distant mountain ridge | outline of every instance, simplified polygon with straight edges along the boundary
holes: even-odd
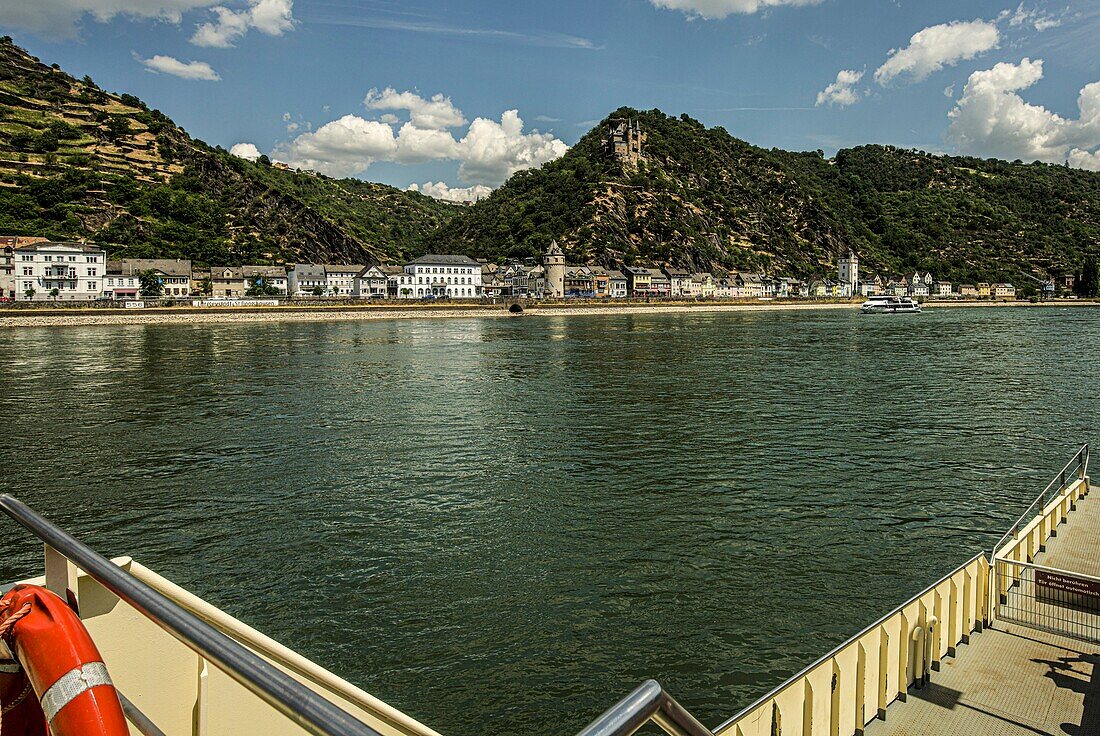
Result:
[[[95,240],[120,257],[185,257],[204,264],[311,262],[379,263],[407,260],[427,252],[456,253],[498,261],[539,256],[555,238],[571,263],[672,265],[699,270],[744,269],[806,278],[834,273],[838,257],[850,249],[860,254],[866,272],[887,276],[922,271],[957,282],[1076,273],[1086,256],[1100,254],[1100,174],[1061,166],[946,156],[875,145],[842,150],[834,157],[759,148],[687,117],[621,107],[587,134],[561,158],[536,169],[518,172],[488,197],[466,208],[357,178],[340,180],[247,161],[194,139],[162,114],[129,95],[114,95],[38,61],[7,39],[0,40],[0,233]],[[609,150],[604,141],[614,120],[626,120],[643,139],[640,150]]]
[[[518,173],[492,195],[443,224],[433,238],[490,258],[533,256],[556,238],[572,262],[625,263],[670,263],[691,268],[741,268],[806,277],[833,273],[838,256],[853,248],[870,271],[885,275],[928,271],[953,280],[1016,279],[1023,273],[1053,274],[1077,271],[1086,255],[1100,253],[1100,174],[1061,166],[946,156],[875,145],[842,150],[830,161],[819,152],[796,153],[758,148],[685,116],[676,119],[659,112],[621,108],[585,136],[564,157],[535,170]],[[612,156],[603,143],[612,120],[634,120],[646,136],[642,158],[635,163]]]

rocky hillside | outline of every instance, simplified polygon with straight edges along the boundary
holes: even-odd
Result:
[[[88,76],[79,81],[55,67],[44,65],[6,38],[0,40],[0,232],[58,238],[87,238],[110,245],[117,255],[189,257],[201,263],[282,262],[375,262],[419,253],[424,236],[451,218],[457,208],[418,194],[357,180],[342,180],[277,169],[264,163],[250,163],[192,138],[165,116],[131,95],[114,95],[99,88]]]
[[[938,156],[877,145],[841,151],[830,161],[819,152],[796,153],[758,148],[689,118],[623,108],[608,117],[638,119],[647,137],[643,159],[637,164],[621,163],[603,149],[607,120],[588,134],[563,158],[534,171],[518,173],[490,197],[452,219],[433,237],[482,256],[532,256],[556,237],[572,261],[603,262],[666,261],[691,267],[754,268],[805,276],[832,272],[839,252],[854,247],[873,271],[894,275],[919,268],[956,279],[1019,278],[1020,272],[1053,273],[1078,269],[1085,254],[1100,252],[1100,174],[1050,165]]]
[[[0,233],[93,239],[120,255],[189,257],[200,263],[400,260],[432,249],[494,259],[537,256],[556,238],[574,263],[666,262],[693,268],[742,268],[805,276],[832,273],[839,252],[854,247],[870,271],[890,276],[918,269],[956,280],[1020,279],[1023,272],[1044,276],[1077,271],[1086,255],[1100,253],[1100,174],[1053,165],[940,156],[876,145],[841,151],[831,161],[818,152],[798,153],[761,149],[687,117],[622,108],[608,117],[636,119],[647,137],[640,161],[621,161],[604,150],[607,120],[588,133],[562,158],[539,169],[517,173],[489,198],[465,209],[380,184],[281,170],[264,162],[250,163],[197,140],[131,95],[114,95],[36,60],[6,38],[0,40]]]

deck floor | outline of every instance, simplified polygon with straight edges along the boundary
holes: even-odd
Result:
[[[910,690],[905,703],[895,703],[887,709],[887,721],[875,721],[866,728],[866,736],[1085,736],[1100,735],[1100,645],[1012,624],[1000,623],[994,628],[972,636],[970,644],[959,647],[956,657],[943,660],[940,672],[933,672],[930,684],[921,690]],[[1086,496],[1035,560],[1039,564],[1100,577],[1100,488]]]

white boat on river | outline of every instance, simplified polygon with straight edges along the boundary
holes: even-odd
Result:
[[[861,312],[865,314],[894,313],[918,313],[922,311],[920,304],[909,297],[881,296],[871,296],[861,307]]]

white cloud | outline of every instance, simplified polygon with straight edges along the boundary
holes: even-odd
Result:
[[[502,183],[516,171],[540,166],[565,154],[568,149],[566,144],[552,135],[535,132],[523,134],[523,122],[516,109],[503,112],[500,123],[484,118],[475,119],[460,144],[462,162],[459,169],[459,174],[463,181],[496,185]]]
[[[947,66],[952,66],[963,60],[969,60],[1000,45],[1001,35],[996,23],[980,20],[967,22],[959,21],[928,27],[913,35],[907,47],[892,51],[888,59],[874,74],[875,81],[881,85],[885,85],[902,75],[908,75],[913,81],[919,81]]]
[[[243,142],[232,145],[230,149],[230,154],[251,161],[256,161],[262,154],[258,147],[251,143]]]
[[[1037,8],[1027,9],[1022,2],[1015,11],[1006,10],[1001,13],[998,19],[1003,20],[1007,19],[1011,27],[1018,27],[1029,25],[1037,31],[1042,32],[1061,25],[1062,20]]]
[[[173,57],[164,55],[155,55],[148,59],[139,59],[150,72],[167,74],[190,80],[213,81],[219,81],[220,77],[208,63],[199,61],[183,62]]]
[[[465,188],[453,188],[442,182],[429,182],[422,185],[412,184],[408,187],[408,191],[417,191],[428,196],[448,202],[473,202],[488,196],[493,192],[492,188],[482,185],[476,185]]]
[[[854,85],[858,84],[864,75],[864,71],[850,70],[843,70],[838,73],[836,80],[819,93],[816,100],[816,106],[826,105],[845,106],[853,104],[859,99],[859,93],[853,89]]]
[[[440,94],[426,99],[412,92],[398,92],[392,88],[382,91],[372,90],[363,103],[373,110],[401,110],[409,113],[410,120],[394,130],[399,120],[389,112],[376,121],[349,114],[312,132],[303,134],[277,148],[275,156],[297,167],[311,169],[335,176],[348,176],[361,173],[378,160],[407,164],[441,161],[459,161],[459,175],[463,182],[489,187],[498,185],[516,171],[539,166],[564,154],[569,148],[550,133],[524,132],[524,124],[516,110],[506,111],[498,121],[477,117],[459,140],[449,129],[466,123],[464,115],[448,98]]]
[[[943,93],[945,97],[953,99],[955,95],[955,84],[952,84],[944,88]]]
[[[253,28],[267,35],[278,36],[293,29],[295,22],[292,13],[294,0],[249,0],[249,8],[237,11],[222,6],[212,8],[217,20],[199,24],[191,38],[191,44],[206,47],[228,48]]]
[[[98,22],[107,22],[119,15],[137,19],[153,19],[180,24],[183,13],[198,8],[209,7],[216,4],[217,0],[0,0],[0,17],[4,26],[28,30],[44,38],[60,40],[73,38],[78,35],[80,22],[88,15]]]
[[[1043,107],[1026,102],[1018,93],[1033,86],[1043,77],[1043,61],[1025,58],[1018,64],[1000,63],[988,70],[974,72],[970,77],[956,106],[949,114],[951,121],[948,138],[963,152],[1009,159],[1038,160],[1055,163],[1069,160],[1072,165],[1082,168],[1098,168],[1100,159],[1100,82],[1091,83],[1081,90],[1078,100],[1079,116],[1075,119],[1067,119]]]
[[[287,145],[276,150],[277,157],[297,168],[309,169],[333,176],[344,177],[365,171],[375,161],[392,159],[398,148],[390,125],[375,121],[369,121],[355,115],[347,115],[322,126],[315,131],[300,135]]]
[[[364,100],[364,105],[370,110],[401,110],[409,113],[411,123],[418,128],[432,130],[443,130],[463,125],[467,122],[461,111],[454,106],[450,99],[440,93],[427,100],[415,93],[409,91],[398,93],[394,88],[387,88],[382,91],[371,89]],[[390,119],[396,122],[396,117],[391,115]]]
[[[721,19],[735,13],[742,14],[750,14],[755,13],[762,9],[779,6],[805,6],[818,4],[824,0],[649,0],[655,7],[680,11],[693,18],[714,19]]]
[[[396,137],[397,147],[393,160],[403,163],[420,163],[434,160],[453,159],[460,157],[459,146],[450,132],[443,130],[417,128],[411,121],[401,127]]]

